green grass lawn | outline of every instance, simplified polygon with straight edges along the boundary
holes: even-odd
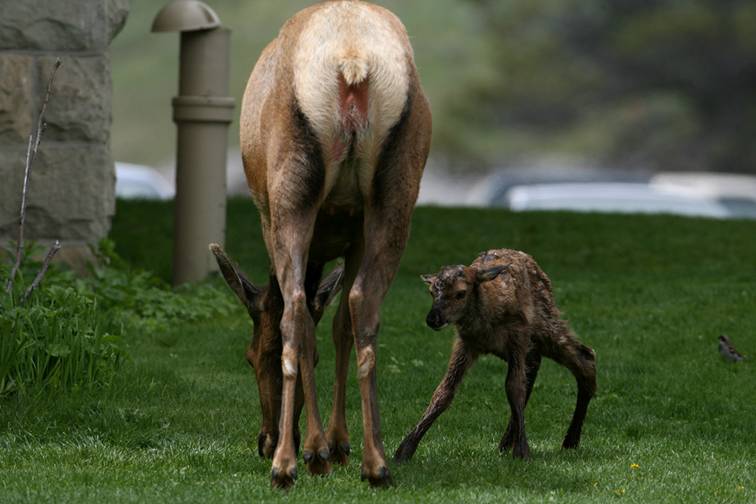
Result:
[[[604,502],[615,499],[637,502],[754,502],[756,496],[756,369],[754,359],[734,366],[719,360],[716,338],[726,332],[745,354],[756,355],[756,222],[718,221],[664,217],[581,215],[562,213],[515,214],[494,210],[417,209],[412,236],[398,276],[383,307],[379,357],[379,390],[385,446],[390,454],[419,417],[447,364],[452,330],[435,333],[423,325],[430,300],[418,275],[450,263],[469,263],[481,249],[497,247],[519,248],[531,253],[553,280],[559,305],[581,339],[597,352],[599,391],[589,411],[580,449],[569,453],[558,449],[574,407],[575,385],[570,373],[547,360],[543,366],[526,413],[532,460],[523,462],[500,456],[496,448],[509,412],[503,389],[505,364],[494,357],[483,358],[470,374],[449,411],[432,427],[411,463],[393,467],[394,488],[374,491],[359,480],[362,435],[358,394],[352,365],[348,398],[348,417],[354,452],[349,464],[325,478],[309,477],[301,464],[298,485],[287,494],[269,488],[269,461],[256,457],[256,437],[260,419],[256,388],[242,354],[252,328],[242,309],[230,318],[177,326],[168,334],[133,334],[128,348],[132,357],[109,388],[55,397],[0,401],[0,502],[256,501],[515,502]],[[171,211],[167,203],[119,202],[112,235],[120,254],[135,265],[169,276]],[[255,281],[264,281],[267,264],[254,208],[248,201],[232,201],[229,208],[228,249]],[[317,372],[321,412],[329,417],[334,354],[330,338],[331,307],[318,330],[320,361]]]

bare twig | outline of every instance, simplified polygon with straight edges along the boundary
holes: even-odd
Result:
[[[53,258],[60,249],[61,247],[60,243],[57,239],[54,244],[50,248],[32,284],[26,289],[20,304],[24,304],[33,292],[39,285],[43,279]]]
[[[18,239],[16,249],[15,260],[5,287],[6,291],[9,295],[12,291],[14,282],[22,261],[24,241],[24,230],[26,214],[26,208],[31,168],[36,157],[41,140],[42,134],[45,128],[44,117],[51,93],[55,76],[61,64],[59,57],[56,62],[48,83],[41,109],[38,117],[35,129],[30,134],[27,150],[25,169],[22,193],[20,215]]]

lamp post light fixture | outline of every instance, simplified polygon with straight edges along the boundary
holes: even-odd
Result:
[[[176,194],[174,214],[173,285],[202,280],[217,267],[207,246],[212,242],[224,244],[226,209],[226,171],[228,127],[233,118],[234,100],[229,94],[229,64],[230,30],[223,28],[217,15],[208,5],[196,0],[173,0],[159,12],[153,22],[152,32],[180,32],[179,96],[173,98],[173,119],[177,126],[176,175]]]

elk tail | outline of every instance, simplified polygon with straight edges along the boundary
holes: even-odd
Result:
[[[352,87],[356,86],[362,83],[368,78],[369,72],[369,66],[366,58],[354,49],[350,49],[341,56],[339,63],[339,67],[340,73],[347,86]]]
[[[339,97],[342,125],[344,133],[348,136],[367,127],[368,119],[369,77],[370,71],[367,59],[362,54],[350,49],[339,58]]]

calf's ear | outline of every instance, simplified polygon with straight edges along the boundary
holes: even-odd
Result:
[[[331,303],[342,286],[344,273],[343,265],[339,265],[323,279],[311,303],[311,311],[314,323],[317,323],[321,318],[326,307]]]
[[[420,277],[425,284],[429,286],[433,284],[437,277],[433,274],[422,274],[424,275],[420,275]]]
[[[260,313],[262,309],[262,290],[253,284],[227,255],[220,245],[216,243],[212,243],[209,247],[210,251],[214,254],[222,275],[227,284],[236,295],[252,316]]]
[[[510,265],[498,265],[493,267],[481,270],[477,270],[476,277],[478,283],[486,282],[494,279],[500,275],[503,272],[509,269]]]

